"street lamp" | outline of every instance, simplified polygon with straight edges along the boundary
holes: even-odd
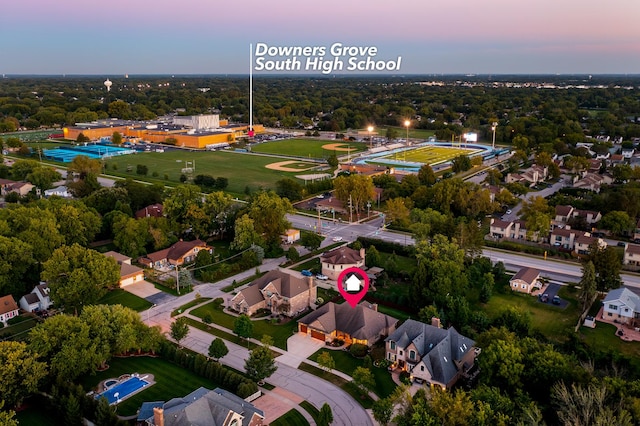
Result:
[[[371,216],[370,215],[370,213],[371,201],[368,201],[367,204],[367,217]]]
[[[409,145],[409,139],[408,135],[409,131],[409,127],[411,123],[410,120],[405,120],[404,124],[406,128],[406,144]]]
[[[491,128],[493,133],[492,140],[492,150],[495,150],[495,139],[496,129],[498,125],[498,123],[497,122],[493,122]]]
[[[370,151],[372,148],[372,131],[374,130],[373,126],[368,126],[367,131],[368,129],[369,135],[370,147]]]

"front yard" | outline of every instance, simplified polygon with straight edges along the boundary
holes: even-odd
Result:
[[[274,341],[274,346],[286,350],[286,345],[287,339],[293,335],[297,330],[297,323],[294,318],[283,324],[273,323],[270,320],[259,320],[253,321],[253,337],[259,339],[264,335],[268,335],[272,337]],[[213,301],[192,311],[191,314],[202,319],[207,315],[211,322],[223,327],[233,330],[236,317],[232,315],[223,312],[223,307],[218,303]]]

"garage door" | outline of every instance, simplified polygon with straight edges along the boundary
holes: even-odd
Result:
[[[325,337],[324,333],[319,332],[312,330],[311,331],[311,337],[320,340],[325,341]]]
[[[300,332],[305,333],[303,334],[307,334],[308,330],[307,326],[301,324],[300,327]]]

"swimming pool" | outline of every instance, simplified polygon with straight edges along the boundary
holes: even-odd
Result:
[[[103,396],[108,399],[109,404],[117,403],[125,399],[137,391],[149,385],[149,382],[134,376],[118,384],[95,396],[96,400]]]

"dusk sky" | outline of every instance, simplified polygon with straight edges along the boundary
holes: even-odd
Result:
[[[249,44],[265,43],[271,46],[329,46],[336,42],[352,46],[375,46],[379,50],[376,59],[393,60],[403,57],[399,74],[467,73],[488,74],[580,73],[585,74],[616,73],[640,74],[640,0],[618,0],[609,3],[593,0],[469,0],[456,2],[441,0],[370,0],[366,1],[324,0],[319,2],[238,0],[233,2],[220,2],[209,0],[111,0],[103,2],[80,0],[23,0],[4,3],[0,21],[0,74],[96,74],[100,75],[143,74],[224,74],[249,73]]]

